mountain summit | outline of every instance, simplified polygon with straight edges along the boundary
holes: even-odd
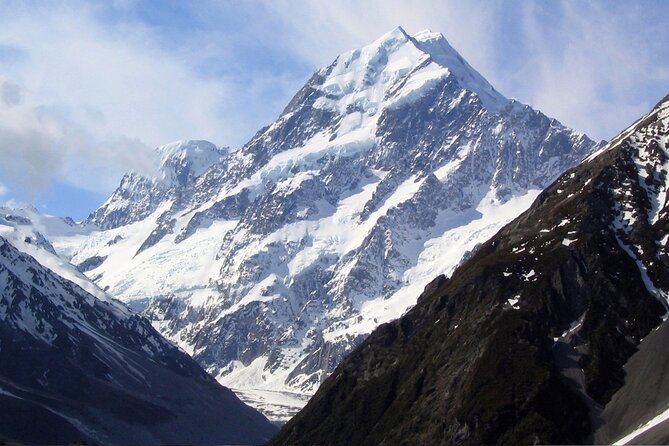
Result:
[[[156,179],[161,181],[169,186],[186,186],[189,182],[198,177],[211,166],[220,162],[227,153],[227,149],[218,147],[207,141],[199,141],[185,140],[171,143],[157,148],[156,152],[160,159],[160,166]]]
[[[318,72],[325,80],[316,88],[327,96],[318,103],[323,109],[335,109],[344,113],[347,107],[355,106],[372,115],[382,107],[399,107],[403,101],[410,101],[415,97],[419,97],[424,90],[448,77],[453,77],[462,88],[474,94],[492,112],[497,111],[509,102],[499,93],[451,47],[443,35],[426,30],[410,37],[400,26],[365,47],[343,54],[330,66]]]
[[[453,49],[441,35],[425,31],[410,36],[399,27],[369,45],[338,56],[332,64],[317,71],[297,93],[274,123],[260,130],[245,146],[230,152],[184,183],[175,182],[166,190],[153,181],[126,175],[117,191],[90,219],[104,229],[84,238],[62,238],[53,244],[108,292],[144,312],[163,333],[184,348],[223,383],[242,392],[242,397],[261,405],[268,400],[281,402],[263,408],[272,418],[284,419],[312,393],[335,366],[379,324],[395,319],[413,305],[421,289],[436,275],[449,273],[482,242],[528,207],[539,191],[593,150],[594,142],[528,106],[504,98]]]

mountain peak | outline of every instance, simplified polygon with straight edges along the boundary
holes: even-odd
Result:
[[[410,38],[409,34],[399,25],[390,31],[382,35],[382,36],[375,40],[373,44],[382,44],[386,42],[407,42]]]
[[[200,140],[180,140],[159,147],[155,149],[156,153],[160,159],[157,180],[170,183],[178,182],[183,185],[190,178],[195,178],[202,174],[208,167],[220,161],[228,152],[226,148],[221,148],[208,141]]]
[[[188,158],[193,159],[211,154],[224,155],[227,153],[227,148],[221,148],[210,142],[205,140],[179,140],[157,147],[155,150],[160,157],[161,165],[166,161],[170,159],[184,159]]]
[[[446,40],[443,34],[439,32],[435,32],[428,28],[420,31],[411,36],[414,39],[419,41],[436,40],[442,40],[440,39]]]
[[[490,83],[461,56],[450,44],[443,34],[426,29],[415,34],[411,38],[419,49],[429,55],[434,62],[449,69],[451,73],[455,76],[462,87],[477,94],[487,109],[493,112],[498,110],[508,103],[508,99],[495,90]]]
[[[123,178],[120,185],[102,206],[88,216],[86,221],[105,229],[115,228],[147,217],[165,200],[171,190],[177,190],[190,184],[210,167],[222,161],[228,153],[228,149],[219,147],[210,142],[202,140],[181,140],[157,147],[153,153],[153,165],[148,171],[140,173],[133,171],[126,174]]]
[[[485,108],[490,112],[496,112],[507,104],[508,100],[495,90],[475,69],[471,67],[449,43],[443,35],[427,29],[410,36],[402,27],[398,26],[367,45],[340,55],[332,65],[319,72],[324,79],[320,87],[325,97],[316,104],[316,108],[333,109],[343,112],[352,108],[372,116],[382,108],[418,98],[450,76],[454,78],[460,87],[476,94]]]
[[[91,220],[106,228],[128,227],[100,237],[77,252],[76,263],[99,265],[87,272],[109,291],[159,321],[169,335],[190,351],[223,382],[235,388],[282,389],[299,393],[311,393],[338,361],[376,325],[398,317],[415,302],[416,291],[437,274],[450,273],[460,259],[528,205],[540,189],[589,152],[593,143],[528,107],[493,114],[494,106],[509,103],[463,60],[442,35],[425,30],[412,37],[399,27],[367,45],[339,56],[331,65],[319,71],[299,90],[278,119],[258,132],[249,142],[186,186],[167,188],[150,178],[128,178]],[[287,417],[286,408],[303,404],[295,400],[276,410]],[[286,323],[300,328],[285,333]],[[447,254],[433,256],[443,247]]]

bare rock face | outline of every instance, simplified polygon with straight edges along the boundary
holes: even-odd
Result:
[[[162,203],[170,199],[178,199],[181,191],[186,188],[208,168],[212,165],[223,161],[227,153],[227,148],[220,148],[207,141],[193,141],[187,140],[167,144],[156,149],[154,154],[157,165],[156,171],[147,175],[134,172],[129,173],[124,176],[119,186],[105,203],[88,217],[85,222],[90,224],[94,224],[103,229],[111,229],[141,221],[151,215],[158,207]]]
[[[380,326],[336,368],[304,409],[283,428],[272,444],[556,444],[614,442],[665,410],[667,400],[655,391],[665,385],[657,372],[647,374],[647,368],[663,368],[667,353],[659,331],[649,335],[667,317],[669,292],[669,216],[667,212],[669,116],[669,96],[654,109],[574,169],[569,170],[537,197],[531,207],[478,249],[449,279],[438,278],[428,286],[415,307],[399,320]],[[635,440],[665,441],[667,424],[640,433]],[[634,355],[643,339],[641,351]]]

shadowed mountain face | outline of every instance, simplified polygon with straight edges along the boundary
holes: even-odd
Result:
[[[576,168],[569,170],[539,196],[530,209],[506,226],[455,271],[451,279],[437,278],[427,287],[414,308],[399,320],[378,327],[328,378],[305,408],[284,427],[273,444],[514,444],[591,442],[595,428],[603,431],[597,440],[610,443],[628,432],[602,429],[617,416],[611,408],[602,413],[605,404],[623,397],[611,398],[629,380],[640,380],[631,373],[644,368],[636,365],[626,379],[623,367],[644,337],[660,324],[666,314],[669,279],[667,193],[669,98]],[[644,410],[638,401],[634,410],[638,419],[625,421],[630,431],[656,414],[657,406]]]
[[[261,414],[243,404],[229,389],[221,386],[189,357],[159,335],[146,319],[131,313],[118,302],[96,298],[75,284],[60,277],[0,237],[0,414],[0,441],[16,441],[29,444],[61,444],[78,441],[102,444],[248,444],[265,442],[276,430]]]

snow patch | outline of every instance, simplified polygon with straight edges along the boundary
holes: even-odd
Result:
[[[514,309],[520,309],[520,307],[521,306],[517,305],[519,301],[520,295],[517,295],[512,298],[510,298],[507,300],[507,304]]]
[[[562,241],[562,245],[566,246],[567,247],[571,245],[572,244],[578,240],[573,240],[568,238],[564,238]]]
[[[524,281],[531,281],[532,278],[535,277],[536,273],[534,269],[533,269],[529,271],[529,272],[522,275]]]

